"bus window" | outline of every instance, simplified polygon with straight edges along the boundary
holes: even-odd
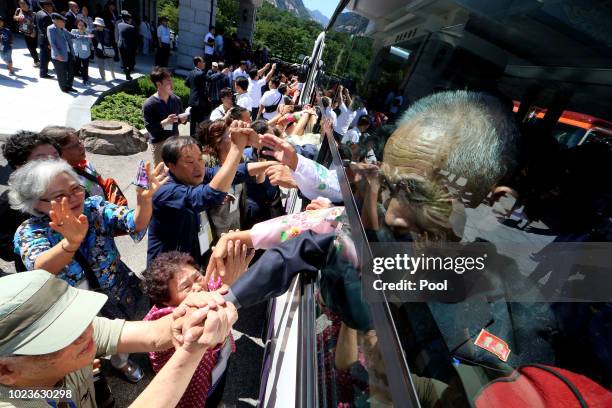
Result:
[[[612,11],[592,1],[579,10],[569,1],[519,6],[467,1],[401,2],[350,1],[344,17],[338,18],[330,37],[355,26],[345,52],[327,49],[324,55],[328,78],[318,84],[320,106],[327,120],[333,121],[338,157],[332,168],[343,175],[343,197],[348,219],[345,234],[353,239],[357,261],[331,261],[319,279],[317,326],[319,397],[322,406],[373,404],[405,406],[392,398],[392,389],[401,383],[386,363],[399,357],[413,390],[422,406],[487,406],[486,398],[495,398],[495,384],[504,384],[504,395],[533,395],[538,402],[538,388],[514,383],[508,379],[527,374],[535,363],[595,391],[589,397],[607,405],[610,401],[612,337],[606,325],[612,317],[610,275],[612,264],[603,257],[595,264],[582,257],[590,250],[610,251],[612,234],[611,132],[596,127],[612,119],[611,83],[597,73],[612,68],[610,44],[589,22],[612,21]],[[379,283],[368,261],[398,249],[433,266],[430,272],[421,271],[425,285],[414,291],[407,286],[412,274],[389,274]],[[456,261],[446,275],[436,256],[466,252],[488,254],[481,273],[457,272]],[[382,291],[392,319],[374,324],[369,294]],[[369,41],[372,47],[367,62],[351,63],[350,47],[357,39],[361,48]],[[400,353],[378,335],[383,323],[393,327]],[[364,252],[358,243],[361,232],[366,239]],[[349,220],[352,211],[358,214],[358,220]]]

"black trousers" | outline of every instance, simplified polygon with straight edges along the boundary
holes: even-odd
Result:
[[[74,68],[75,66],[74,72],[75,74],[80,76],[84,82],[88,82],[89,80],[88,72],[89,64],[89,58],[84,59],[76,57],[75,59]]]
[[[198,125],[205,120],[209,111],[208,107],[204,106],[192,106],[190,113],[190,136],[195,137]]]
[[[72,54],[68,54],[68,61],[59,61],[55,59],[52,60],[57,76],[59,86],[62,91],[68,90],[72,88],[74,77],[73,69],[74,63],[74,58]]]
[[[28,35],[24,36],[27,47],[32,57],[34,62],[36,63],[40,61],[39,56],[37,50],[37,44],[38,42],[36,37],[32,37]]]
[[[206,54],[205,53],[204,58],[206,65],[207,70],[212,68],[213,57],[213,54]]]
[[[134,71],[135,63],[135,50],[124,48],[120,48],[119,50],[121,58],[124,71],[127,75]]]
[[[48,65],[51,59],[51,54],[48,43],[46,39],[41,41],[39,38],[38,42],[39,48],[40,65],[39,70],[40,76],[48,75]]]
[[[168,62],[170,50],[170,45],[168,44],[162,43],[161,47],[158,47],[155,58],[155,65],[158,66],[162,67],[166,67],[168,66]]]

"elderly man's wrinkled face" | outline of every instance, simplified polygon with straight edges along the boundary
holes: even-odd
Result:
[[[70,344],[62,349],[52,353],[39,356],[22,356],[10,357],[4,362],[0,361],[0,381],[4,384],[9,385],[28,383],[38,383],[54,378],[59,380],[71,373],[86,367],[91,364],[95,357],[96,349],[96,345],[93,336],[93,327],[91,323],[82,334]]]
[[[419,236],[447,224],[452,210],[452,203],[448,196],[448,192],[438,176],[440,169],[444,168],[449,153],[453,146],[452,139],[447,135],[436,132],[435,127],[428,126],[428,132],[423,132],[420,127],[408,122],[397,129],[386,144],[381,169],[385,181],[383,185],[383,201],[386,207],[385,224],[398,236],[405,236],[410,233],[414,236]]]

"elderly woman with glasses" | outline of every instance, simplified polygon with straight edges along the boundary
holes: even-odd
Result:
[[[42,269],[56,275],[76,287],[100,291],[108,295],[109,299],[102,310],[102,314],[110,318],[136,319],[137,301],[142,297],[138,279],[122,261],[114,240],[117,233],[128,233],[136,243],[141,240],[146,232],[152,212],[152,196],[166,180],[163,165],[152,171],[148,163],[146,167],[149,183],[148,189],[137,188],[137,204],[135,209],[115,205],[98,196],[85,197],[85,190],[73,168],[63,160],[47,159],[30,162],[19,168],[10,176],[9,183],[11,190],[9,197],[12,208],[29,214],[30,218],[20,225],[14,236],[15,252],[20,256],[28,270]],[[127,355],[112,364],[123,372],[129,380],[138,381],[142,376],[127,359]]]

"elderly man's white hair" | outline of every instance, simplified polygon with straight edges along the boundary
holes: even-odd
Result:
[[[16,170],[9,178],[9,185],[12,189],[9,193],[10,208],[36,216],[43,215],[34,208],[47,190],[55,178],[62,173],[66,173],[79,183],[78,176],[69,164],[63,160],[59,159],[46,159],[42,160],[36,160],[28,163]]]
[[[417,127],[424,137],[450,144],[444,170],[456,175],[465,177],[474,189],[490,189],[514,166],[519,136],[512,114],[512,107],[493,96],[483,93],[468,91],[446,91],[427,96],[415,102],[403,115],[398,122],[398,128],[408,123]]]

